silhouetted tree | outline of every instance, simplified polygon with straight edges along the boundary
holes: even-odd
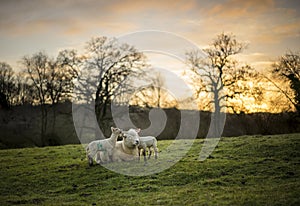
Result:
[[[88,89],[93,83],[96,88],[95,93],[95,102],[98,121],[106,115],[107,106],[110,105],[114,98],[127,90],[133,90],[134,85],[130,80],[140,75],[142,71],[141,68],[145,67],[145,58],[143,54],[137,51],[134,47],[127,44],[120,44],[115,38],[99,37],[95,38],[87,42],[86,49],[82,62],[82,67],[90,73],[88,80],[90,85],[85,85]],[[86,92],[93,91],[91,90]]]
[[[76,51],[74,50],[64,50],[60,51],[56,59],[53,63],[49,68],[50,69],[48,75],[47,86],[48,92],[50,96],[51,102],[53,105],[66,100],[69,100],[73,91],[74,84],[72,83],[73,79],[77,78],[78,74],[78,68],[80,61]]]
[[[49,78],[47,83],[47,87],[53,108],[52,109],[52,134],[53,136],[55,131],[56,117],[56,109],[55,105],[60,102],[64,102],[65,101],[70,100],[74,87],[73,80],[78,77],[78,68],[80,61],[76,51],[74,50],[61,50],[58,55],[54,62],[50,68],[49,74]]]
[[[293,92],[292,96],[282,88],[275,83],[273,82],[287,98],[293,105],[298,113],[299,115],[300,113],[300,53],[298,52],[294,52],[290,51],[285,54],[279,58],[278,62],[274,63],[273,66],[272,70],[279,79],[282,79],[288,81],[290,87]]]
[[[14,81],[14,72],[10,65],[4,62],[0,62],[0,105],[5,108],[9,108],[13,103],[13,99],[15,94],[16,89]]]
[[[177,102],[168,92],[166,88],[165,81],[164,77],[159,73],[154,73],[154,76],[153,74],[147,75],[147,80],[149,81],[150,79],[150,84],[147,85],[137,90],[131,98],[131,100],[130,104],[145,107],[149,107],[166,108],[175,107],[177,106]]]
[[[47,97],[49,96],[48,91],[48,86],[49,72],[53,66],[53,64],[54,64],[44,52],[39,52],[30,56],[24,56],[22,60],[22,63],[24,66],[28,75],[28,79],[29,83],[33,86],[37,94],[36,100],[39,104],[41,108],[41,139],[40,146],[44,146],[47,145],[46,133],[48,116],[48,112],[46,107]]]
[[[192,51],[187,53],[187,61],[191,68],[191,74],[197,97],[203,92],[210,94],[212,99],[209,103],[212,107],[214,118],[216,124],[212,136],[216,135],[219,136],[221,131],[220,125],[217,125],[219,119],[225,118],[221,116],[225,108],[231,108],[235,113],[237,108],[235,107],[234,103],[230,104],[230,100],[240,98],[240,96],[250,91],[243,83],[252,78],[256,78],[257,74],[250,66],[239,67],[237,61],[233,59],[233,56],[240,53],[247,45],[236,40],[234,35],[221,33],[217,37],[207,49],[204,49],[206,56],[198,51]]]
[[[15,79],[16,95],[14,99],[15,106],[16,105],[23,105],[28,104],[32,105],[34,104],[34,100],[37,99],[37,94],[35,89],[33,85],[29,84],[24,77],[27,75],[23,72],[20,72],[16,74]]]
[[[73,85],[72,80],[77,76],[77,72],[73,63],[74,59],[76,55],[76,52],[71,50],[65,50],[60,52],[56,60],[50,58],[47,54],[43,52],[39,52],[30,56],[23,56],[22,63],[25,68],[25,72],[28,76],[28,80],[27,84],[31,85],[33,87],[33,91],[36,95],[34,101],[40,105],[41,109],[41,146],[44,146],[48,144],[47,134],[48,118],[48,113],[47,104],[53,105],[70,98],[71,93],[73,89]],[[52,131],[52,135],[54,131],[55,119],[55,108],[53,108]]]

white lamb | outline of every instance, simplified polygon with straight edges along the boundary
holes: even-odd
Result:
[[[139,156],[140,158],[140,153],[143,148],[143,153],[145,163],[146,161],[146,153],[147,147],[149,151],[149,155],[148,158],[149,160],[152,153],[151,147],[153,147],[155,154],[155,158],[156,160],[158,156],[157,139],[155,137],[151,136],[143,136],[145,137],[140,137],[140,143],[138,147],[139,151]]]
[[[122,132],[123,140],[121,141],[117,141],[115,148],[113,150],[112,160],[118,162],[124,161],[128,161],[137,160],[138,158],[138,153],[139,137],[138,133],[140,132],[140,129],[130,129],[130,130]]]
[[[109,162],[112,158],[113,148],[114,150],[117,140],[117,138],[122,134],[122,130],[118,128],[111,127],[112,134],[111,134],[110,138],[105,139],[101,140],[98,140],[90,142],[86,148],[86,152],[88,160],[90,166],[93,165],[93,159],[95,156],[97,152],[99,152],[96,159],[96,162],[100,164],[100,163]]]

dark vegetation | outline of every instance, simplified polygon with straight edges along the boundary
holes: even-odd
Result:
[[[13,107],[9,110],[0,110],[0,142],[1,148],[8,148],[25,147],[40,146],[41,142],[40,123],[41,125],[41,111],[39,106],[19,106]],[[224,137],[234,136],[259,134],[263,135],[270,134],[279,134],[300,132],[300,124],[295,113],[281,113],[277,114],[267,113],[241,114],[226,114],[226,122],[223,134]],[[46,145],[56,145],[75,144],[80,143],[75,132],[72,116],[72,104],[70,102],[62,104],[47,105],[49,128],[47,128],[46,141]],[[180,110],[173,108],[164,110],[167,116],[167,121],[166,126],[163,131],[157,138],[160,140],[174,139],[177,135],[180,125]],[[138,127],[145,129],[150,126],[149,115],[150,108],[130,107],[130,117],[134,124]],[[210,122],[211,116],[210,112],[200,112],[200,127],[197,138],[205,138],[207,134]],[[107,108],[108,112],[105,122],[105,127],[101,128],[107,137],[111,134],[109,129],[114,123],[110,114],[110,108]],[[55,127],[52,127],[52,121],[56,121]],[[55,113],[55,120],[53,114],[53,113]],[[127,129],[125,125],[123,129]]]

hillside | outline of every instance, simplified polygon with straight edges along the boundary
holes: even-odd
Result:
[[[32,148],[0,150],[0,205],[36,204],[41,205],[167,205],[300,205],[300,134],[291,134],[289,135],[263,136],[247,136],[227,138],[222,139],[210,158],[201,163],[197,160],[203,140],[196,140],[187,155],[172,167],[160,173],[143,177],[131,177],[112,172],[101,166],[88,167],[83,147],[79,145],[72,145],[38,148]],[[159,162],[164,157],[166,145],[170,144],[170,140],[158,141],[160,152]]]

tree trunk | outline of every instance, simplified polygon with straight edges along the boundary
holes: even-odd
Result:
[[[48,116],[47,109],[45,105],[41,105],[42,114],[41,127],[41,146],[47,146],[47,122]]]
[[[211,115],[211,120],[210,127],[208,132],[207,137],[211,138],[220,137],[222,133],[222,125],[223,115],[225,115],[221,113],[221,109],[222,105],[220,105],[220,100],[221,98],[219,92],[218,85],[214,85],[213,91],[214,99],[213,101],[214,111]]]

